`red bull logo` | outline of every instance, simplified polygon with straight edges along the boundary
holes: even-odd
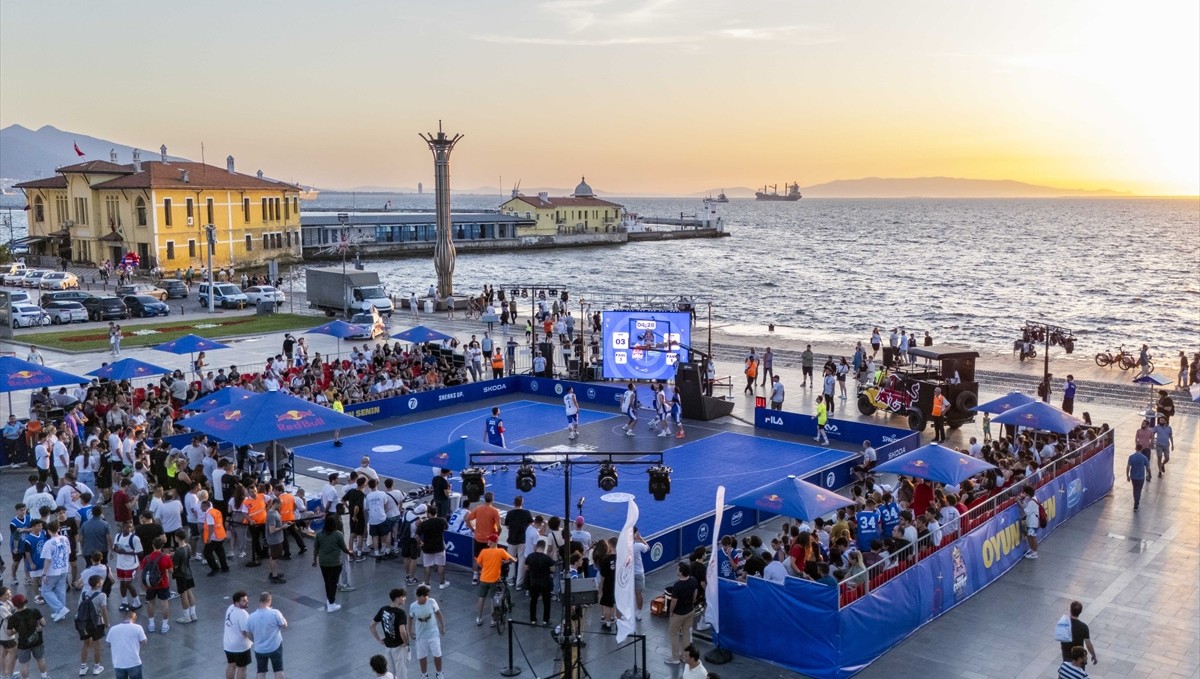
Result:
[[[769,494],[759,498],[755,504],[760,507],[770,510],[777,510],[782,509],[783,503],[783,498],[777,494]]]
[[[286,421],[290,421],[297,422],[302,420],[306,417],[313,415],[313,412],[308,410],[303,411],[295,410],[289,410],[280,414],[277,419],[281,422]]]
[[[449,454],[445,452],[438,452],[434,457],[434,461],[441,463],[441,462],[445,462],[449,460]]]
[[[48,374],[38,370],[21,370],[11,374],[9,381],[10,385],[29,387],[42,386],[50,384],[52,380]]]
[[[817,493],[815,497],[818,502],[824,502],[827,500],[827,496],[821,493]]]
[[[222,414],[223,419],[227,421],[238,421],[242,418],[242,414],[240,410],[231,410],[226,412]]]
[[[289,410],[281,413],[277,417],[277,430],[281,432],[288,432],[313,428],[324,424],[324,420],[311,410]]]

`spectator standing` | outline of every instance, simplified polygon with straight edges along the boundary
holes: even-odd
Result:
[[[811,344],[807,344],[805,351],[801,353],[802,367],[802,388],[805,387],[815,386],[815,380],[813,374],[814,356],[811,348]]]
[[[431,570],[436,567],[439,579],[439,588],[443,589],[450,586],[445,577],[446,554],[444,534],[448,529],[448,522],[440,516],[437,506],[429,506],[422,504],[414,508],[415,534],[420,546],[421,557],[424,570],[424,582],[428,584],[432,583]],[[411,581],[417,581],[414,576]]]
[[[152,633],[156,630],[155,618],[159,601],[162,605],[161,626],[161,634],[168,634],[169,628],[170,575],[174,565],[171,557],[162,551],[167,539],[160,535],[153,539],[153,550],[141,560],[142,581],[146,588],[146,599],[148,610],[147,630]]]
[[[693,645],[689,644],[684,651],[683,660],[684,666],[680,675],[680,679],[705,679],[709,676],[708,672],[700,660],[700,651]]]
[[[223,640],[223,648],[227,662],[225,674],[225,679],[247,679],[247,669],[251,661],[251,653],[252,643],[245,633],[246,625],[249,615],[247,611],[249,600],[247,593],[243,591],[236,591],[231,598],[232,602],[225,614]]]
[[[28,676],[28,665],[31,659],[35,661],[43,679],[47,679],[47,666],[44,656],[44,639],[42,631],[46,623],[41,611],[36,608],[27,607],[28,601],[24,595],[18,594],[13,596],[11,602],[15,610],[7,619],[6,624],[9,633],[16,638],[16,661],[19,667],[19,676],[23,679]]]
[[[1130,455],[1127,461],[1126,473],[1127,481],[1131,483],[1132,488],[1135,513],[1139,510],[1142,492],[1149,470],[1149,461],[1148,456],[1144,455],[1142,451],[1138,450]]]
[[[115,555],[114,564],[120,586],[121,602],[120,610],[130,609],[137,610],[142,606],[134,580],[138,565],[138,554],[142,552],[142,545],[140,539],[133,532],[133,524],[131,520],[127,520],[122,523],[122,531],[113,541],[112,551]]]
[[[762,386],[766,386],[769,381],[773,381],[776,376],[773,370],[773,352],[770,347],[766,347],[762,359],[761,373],[762,375]],[[769,373],[770,378],[767,377]]]
[[[210,569],[209,576],[215,575],[219,572],[229,572],[225,547],[226,531],[224,525],[224,516],[210,501],[206,500],[200,504],[204,517],[202,536],[204,544],[203,551],[203,557]]]
[[[945,417],[951,406],[950,402],[944,396],[940,387],[935,387],[930,410],[932,418],[934,430],[934,442],[945,442],[947,439],[945,428]]]
[[[285,524],[280,513],[281,503],[278,497],[271,500],[268,512],[266,525],[267,531],[266,538],[269,560],[269,581],[279,584],[286,583],[286,580],[280,572],[278,562],[282,559],[285,545]]]
[[[479,584],[480,578],[480,568],[478,557],[481,551],[486,547],[490,535],[497,534],[501,527],[500,514],[493,504],[495,495],[489,491],[484,494],[484,503],[470,510],[466,517],[466,522],[473,527],[474,534],[473,553],[474,560],[472,584]]]
[[[535,551],[527,556],[524,561],[524,573],[530,597],[529,618],[531,624],[536,624],[538,601],[542,602],[542,624],[548,626],[550,618],[551,602],[551,593],[553,588],[554,566],[554,560],[545,553],[546,541],[540,538],[535,545]]]
[[[248,617],[245,623],[245,634],[252,641],[258,676],[264,678],[269,664],[274,674],[275,679],[284,679],[284,671],[282,641],[283,643],[282,631],[287,628],[288,624],[282,613],[271,607],[272,595],[268,592],[263,592],[260,596],[258,609]]]
[[[90,671],[94,675],[102,674],[104,670],[100,660],[101,650],[101,642],[105,639],[108,623],[107,597],[103,591],[104,576],[98,575],[89,576],[85,588],[81,593],[79,607],[76,614],[76,627],[79,632],[82,645],[80,655],[81,666],[79,675],[83,676]],[[93,662],[90,669],[87,662],[90,650]],[[88,602],[85,607],[84,600]]]
[[[1087,663],[1087,651],[1081,647],[1074,647],[1071,651],[1069,660],[1064,660],[1059,667],[1057,675],[1058,679],[1087,679],[1089,676],[1084,669]]]
[[[691,631],[695,608],[699,593],[699,584],[691,574],[691,570],[687,563],[681,562],[678,566],[678,579],[667,588],[671,596],[668,636],[671,648],[671,656],[666,660],[667,664],[677,665],[681,663],[684,649],[692,644]]]
[[[110,628],[106,635],[106,640],[110,645],[114,670],[117,679],[142,679],[142,663],[140,655],[141,648],[147,641],[147,635],[141,626],[136,623],[138,613],[134,610],[125,610],[123,622]]]
[[[1155,440],[1156,462],[1160,477],[1165,473],[1165,465],[1170,461],[1170,452],[1174,447],[1173,432],[1166,418],[1160,416],[1157,424],[1154,429],[1155,435]]]
[[[452,474],[451,470],[443,468],[439,472],[432,480],[431,484],[433,496],[433,503],[436,508],[437,516],[445,518],[450,517],[451,503],[451,491],[450,479]]]
[[[43,573],[41,585],[42,597],[53,611],[52,621],[57,622],[65,618],[70,612],[66,599],[70,568],[71,545],[66,535],[62,534],[61,527],[56,521],[52,521],[47,527],[48,538],[41,548],[41,555],[43,563]]]
[[[416,591],[417,600],[410,605],[408,612],[408,625],[407,636],[414,645],[419,663],[422,679],[428,679],[428,658],[432,656],[435,669],[435,679],[445,679],[442,670],[442,660],[441,639],[445,633],[445,622],[437,602],[429,596],[430,590],[427,585],[419,585]]]
[[[814,439],[820,444],[828,445],[829,442],[825,431],[825,427],[828,421],[827,407],[824,398],[818,396],[816,400],[816,423],[817,435]]]
[[[510,585],[515,583],[517,590],[522,589],[522,581],[520,576],[524,571],[526,533],[533,520],[532,514],[523,507],[523,495],[516,495],[513,500],[514,508],[506,513],[503,524],[507,530],[507,537],[508,551],[517,561],[515,570],[508,579]]]
[[[406,591],[400,587],[389,591],[389,603],[378,610],[370,626],[371,635],[386,648],[386,652],[396,679],[407,679],[407,668],[405,647],[409,644],[407,614],[405,609],[406,599]],[[384,671],[387,669],[385,662]]]
[[[1064,662],[1072,661],[1072,652],[1074,648],[1085,648],[1090,655],[1092,664],[1098,663],[1098,659],[1090,638],[1090,630],[1087,624],[1078,619],[1083,609],[1083,604],[1078,601],[1072,601],[1069,607],[1069,619],[1072,640],[1068,642],[1060,642],[1062,657]]]
[[[482,613],[485,602],[490,603],[491,599],[490,595],[493,589],[498,587],[502,576],[504,561],[516,561],[505,549],[498,547],[499,535],[494,533],[487,538],[487,544],[474,559],[481,569],[478,587],[478,595],[476,609],[476,626],[482,625]],[[493,619],[490,624],[494,627],[496,623]]]
[[[1026,533],[1029,549],[1024,558],[1033,559],[1038,559],[1038,545],[1037,532],[1040,527],[1040,505],[1035,496],[1035,491],[1032,485],[1026,485],[1022,492],[1021,502],[1025,520]]]
[[[326,598],[326,612],[333,613],[342,607],[336,603],[336,595],[343,566],[342,555],[352,554],[345,544],[345,538],[340,529],[340,517],[334,514],[326,515],[322,530],[314,539],[313,567],[319,565],[324,583]]]
[[[785,389],[778,375],[773,375],[771,379],[770,406],[772,410],[782,410],[783,404],[785,397]]]
[[[1072,374],[1068,374],[1063,390],[1062,410],[1069,414],[1073,413],[1073,406],[1076,393],[1076,385]]]

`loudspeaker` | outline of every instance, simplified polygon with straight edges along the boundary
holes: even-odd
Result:
[[[554,361],[557,350],[556,345],[550,342],[542,342],[538,344],[538,350],[546,360],[546,371],[539,376],[550,378],[554,375]]]
[[[596,580],[590,577],[584,578],[576,578],[571,580],[571,605],[579,606],[586,605],[594,605],[598,603],[599,597]]]
[[[682,402],[682,410],[684,418],[703,421],[709,421],[732,414],[734,402],[714,398],[703,395],[703,384],[700,366],[694,363],[679,363],[676,368],[675,389],[679,392]]]

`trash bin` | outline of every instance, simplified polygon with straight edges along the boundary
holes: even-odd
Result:
[[[434,313],[434,300],[424,300],[424,312],[428,314]]]
[[[269,315],[275,313],[276,308],[274,302],[266,300],[259,300],[257,303],[256,315]]]

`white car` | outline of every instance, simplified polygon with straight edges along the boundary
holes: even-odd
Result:
[[[27,271],[18,284],[19,286],[29,288],[37,288],[43,276],[52,272],[48,270],[33,269]]]
[[[274,302],[278,307],[285,303],[285,297],[283,292],[272,286],[252,286],[245,289],[244,293],[249,302],[256,305],[261,301]]]
[[[19,286],[21,285],[25,275],[27,274],[27,270],[23,269],[3,274],[3,285],[10,286]]]
[[[73,322],[86,322],[89,320],[87,311],[80,302],[68,300],[57,300],[47,303],[44,309],[50,318],[51,324],[69,324]]]
[[[33,301],[29,293],[24,291],[14,291],[9,293],[10,305],[15,307],[19,304],[33,304]]]
[[[11,313],[13,328],[42,326],[50,324],[50,318],[41,307],[27,304],[20,304],[18,305],[13,305]]]
[[[347,339],[374,339],[378,337],[387,335],[387,326],[384,321],[378,310],[372,307],[369,312],[361,312],[353,315],[350,321],[351,324],[362,326],[365,332],[361,334],[348,336]]]
[[[75,274],[68,272],[52,272],[46,274],[40,279],[39,286],[41,289],[52,290],[64,290],[77,289],[80,287],[78,278]]]

